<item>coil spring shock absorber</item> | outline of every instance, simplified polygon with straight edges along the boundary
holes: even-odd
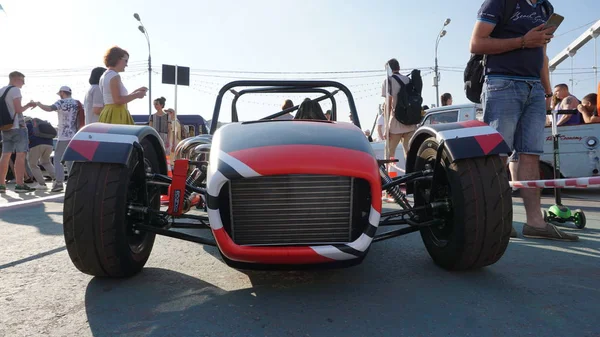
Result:
[[[405,194],[402,192],[398,186],[394,186],[386,190],[392,197],[397,204],[406,209],[410,209],[412,208],[409,204]],[[379,166],[379,170],[383,185],[384,184],[388,184],[394,181],[387,173],[384,165]]]

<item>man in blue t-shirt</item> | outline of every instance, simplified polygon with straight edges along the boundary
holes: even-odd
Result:
[[[543,26],[554,10],[548,0],[518,0],[515,9],[507,11],[512,13],[506,21],[504,16],[506,0],[485,0],[478,13],[470,44],[470,53],[487,55],[484,86],[481,98],[484,112],[484,122],[497,129],[512,150],[518,153],[519,162],[517,176],[518,180],[539,180],[539,157],[543,152],[546,112],[549,108],[553,90],[550,83],[546,45],[552,40],[555,28]],[[561,231],[554,226],[545,222],[542,216],[539,189],[521,189],[521,195],[524,201],[527,221],[523,228],[523,236],[531,238],[539,238],[569,241],[577,241],[578,237]],[[511,236],[516,236],[514,229]]]

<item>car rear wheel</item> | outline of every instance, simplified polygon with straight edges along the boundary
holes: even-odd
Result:
[[[423,228],[420,232],[428,252],[436,264],[448,270],[463,270],[474,269],[493,264],[503,256],[509,242],[513,219],[511,191],[504,162],[497,155],[459,160],[452,162],[444,149],[440,167],[435,174],[436,178],[435,191],[431,191],[432,185],[431,181],[420,181],[416,183],[415,196],[415,207],[427,204],[431,193],[435,194],[434,201],[449,201],[451,206],[434,214],[421,212],[420,217],[435,218],[445,220],[443,225]],[[433,168],[439,144],[434,138],[429,138],[420,146],[413,171],[424,170],[428,164]]]
[[[157,153],[149,141],[145,140],[141,142],[144,150],[144,162],[140,163],[134,152],[128,166],[108,163],[78,162],[73,164],[72,175],[68,179],[64,203],[64,235],[68,253],[73,263],[81,272],[95,276],[119,278],[131,276],[139,272],[148,260],[154,244],[155,234],[143,232],[136,232],[133,228],[134,219],[128,215],[128,204],[141,202],[143,183],[140,177],[141,170],[158,172],[159,164]],[[149,207],[156,210],[160,209],[160,192],[158,188],[148,187]]]

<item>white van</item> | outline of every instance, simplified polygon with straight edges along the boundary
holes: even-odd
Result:
[[[599,148],[600,124],[582,124],[557,127],[560,135],[559,147],[560,157],[560,173],[563,178],[573,178],[598,176],[600,168],[600,153]],[[462,104],[428,109],[421,125],[466,121],[476,119],[483,120],[483,110],[480,104]],[[551,127],[545,127],[545,136],[544,153],[541,157],[540,174],[542,180],[553,179],[553,143]]]

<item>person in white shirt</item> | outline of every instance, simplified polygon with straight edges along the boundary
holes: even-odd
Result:
[[[379,115],[376,122],[377,128],[377,139],[380,141],[384,141],[386,138],[385,129],[385,125],[383,109],[379,112]]]
[[[102,67],[97,67],[92,70],[89,80],[90,87],[87,92],[84,101],[85,121],[85,125],[93,123],[98,122],[100,114],[104,106],[103,96],[99,86],[99,82],[101,77],[107,69]]]
[[[72,89],[66,86],[62,86],[57,94],[59,95],[60,99],[50,106],[37,102],[36,105],[43,110],[48,112],[52,111],[56,111],[58,115],[57,141],[54,153],[54,158],[55,176],[56,180],[51,191],[54,192],[59,192],[63,190],[64,176],[64,168],[61,161],[68,144],[73,136],[77,133],[77,129],[76,120],[79,107],[78,101],[72,98]],[[66,163],[69,173],[71,170],[72,162]]]
[[[124,71],[127,66],[129,58],[128,52],[116,46],[109,49],[105,55],[104,60],[105,64],[108,69],[100,78],[99,85],[105,105],[100,114],[99,123],[120,124],[136,125],[127,108],[127,104],[136,99],[140,99],[145,97],[148,90],[146,87],[141,87],[135,90],[133,93],[129,94],[122,81],[119,73]]]
[[[9,85],[0,89],[0,97],[3,97],[11,117],[14,121],[11,129],[2,131],[2,154],[0,158],[0,193],[6,193],[6,187],[5,182],[10,160],[13,152],[16,152],[15,169],[15,175],[16,181],[15,192],[19,193],[32,191],[36,190],[24,184],[25,164],[25,160],[28,149],[28,133],[23,116],[23,112],[30,108],[35,107],[35,102],[30,102],[24,106],[21,105],[22,96],[20,90],[25,83],[25,76],[17,71],[9,73]]]

